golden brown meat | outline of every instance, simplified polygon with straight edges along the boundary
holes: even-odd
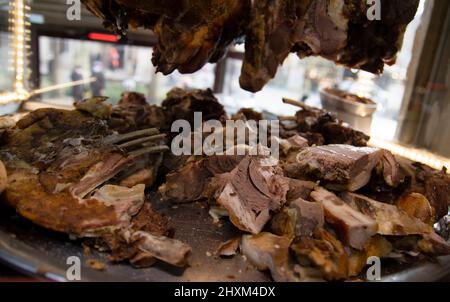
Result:
[[[117,185],[126,169],[134,170],[136,165],[157,165],[161,160],[161,153],[169,148],[161,144],[161,137],[158,130],[154,128],[139,130],[123,134],[119,134],[108,127],[107,119],[96,117],[89,113],[91,109],[97,112],[108,112],[100,109],[103,103],[95,101],[93,106],[83,106],[83,110],[73,110],[41,109],[30,113],[17,123],[16,127],[8,131],[0,149],[0,158],[5,164],[8,175],[8,183],[4,195],[7,203],[16,209],[20,215],[43,227],[56,231],[70,234],[79,237],[102,237],[114,234],[118,236],[133,236],[135,230],[131,228],[132,220],[141,210],[144,205],[145,197],[144,193],[145,183],[135,183],[131,188]],[[172,239],[156,240],[157,236],[147,232],[145,237],[151,237],[160,245],[159,250],[168,250],[184,244]],[[175,266],[183,263],[189,248],[177,249],[184,252],[183,259],[169,259]],[[169,261],[160,252],[155,258]],[[142,242],[136,240],[135,248],[139,248]]]

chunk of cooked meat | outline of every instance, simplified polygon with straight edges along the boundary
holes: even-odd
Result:
[[[240,230],[254,234],[260,233],[265,225],[271,219],[271,211],[279,210],[286,200],[286,194],[288,189],[288,185],[279,168],[269,163],[268,158],[260,156],[246,156],[228,175],[224,175],[225,179],[223,186],[217,193],[217,203],[227,209],[231,222]]]
[[[309,200],[310,195],[314,190],[316,186],[316,183],[308,181],[304,181],[291,178],[288,178],[289,185],[289,189],[287,195],[287,201],[289,202],[297,199],[300,198],[307,200]]]
[[[42,109],[32,112],[19,121],[16,127],[8,131],[0,150],[0,157],[6,167],[8,174],[8,184],[4,194],[6,202],[13,207],[22,216],[41,226],[55,231],[67,233],[79,237],[90,237],[103,238],[119,232],[125,236],[124,243],[131,243],[126,237],[132,235],[134,231],[132,227],[134,217],[144,208],[144,197],[145,183],[136,183],[130,188],[117,185],[121,178],[121,174],[126,168],[133,170],[136,165],[158,165],[161,154],[169,148],[161,143],[158,129],[146,129],[119,134],[108,127],[108,120],[98,117],[102,105],[96,101],[86,101],[82,109],[73,111],[53,109]],[[170,250],[169,243],[173,243],[170,238],[165,245],[166,252]],[[164,261],[164,255],[160,254],[155,257]],[[185,245],[179,241],[177,245]]]
[[[319,268],[323,276],[327,280],[341,280],[348,277],[348,257],[343,245],[340,241],[335,238],[333,234],[323,229],[320,229],[315,232],[313,237],[305,236],[297,238],[291,246],[291,248],[295,254],[298,262],[301,263],[306,263]]]
[[[240,243],[241,238],[234,238],[222,243],[217,249],[215,254],[222,257],[227,257],[236,255],[238,251]]]
[[[422,252],[434,255],[446,255],[450,254],[450,244],[434,232],[433,227],[412,216],[395,206],[379,202],[362,195],[351,193],[342,193],[343,200],[354,209],[374,219],[378,225],[378,234],[388,236],[407,236],[420,235],[420,240],[417,241],[417,246]]]
[[[370,21],[367,16],[370,5],[363,1],[354,1],[346,2],[348,21],[348,27],[347,42],[345,47],[339,54],[336,63],[344,65],[348,67],[360,69],[377,74],[382,73],[385,64],[391,65],[395,64],[398,51],[401,49],[404,34],[407,26],[414,18],[419,5],[419,0],[380,0],[381,13],[380,20]]]
[[[92,97],[94,98],[89,98],[84,100],[75,102],[74,105],[76,109],[90,113],[92,115],[101,119],[107,119],[111,117],[112,111],[112,105],[107,103],[106,100],[108,98],[102,97]]]
[[[167,94],[167,98],[163,101],[162,106],[166,112],[167,118],[172,121],[181,120],[188,120],[193,128],[194,124],[194,112],[201,112],[202,114],[203,121],[214,120],[224,121],[227,119],[227,115],[222,105],[218,101],[211,89],[203,90],[196,90],[188,91],[178,88],[174,88]]]
[[[118,132],[127,132],[131,130],[136,130],[144,128],[153,127],[163,130],[170,129],[169,120],[166,116],[166,114],[162,108],[157,106],[148,104],[144,95],[140,93],[132,92],[123,92],[118,103],[113,109],[109,123],[110,127],[117,129]]]
[[[378,74],[382,72],[385,64],[394,64],[407,26],[413,19],[419,4],[419,0],[381,0],[381,20],[368,20],[368,9],[372,6],[362,1],[326,0],[305,0],[301,1],[289,0],[202,0],[166,1],[162,2],[137,0],[83,0],[82,2],[97,16],[104,20],[105,27],[121,34],[125,33],[129,24],[133,27],[142,27],[152,29],[158,40],[152,60],[158,71],[168,74],[177,69],[182,73],[193,73],[209,62],[217,62],[226,52],[228,46],[245,38],[246,49],[240,82],[242,88],[254,92],[261,90],[268,81],[274,77],[279,66],[291,52],[297,53],[300,58],[308,56],[321,56],[351,68],[357,68]]]
[[[324,215],[324,210],[321,203],[315,202],[310,202],[299,198],[292,201],[272,218],[271,223],[271,229],[275,234],[292,238],[299,236],[312,236],[316,230],[324,227],[325,220]]]
[[[280,138],[279,143],[281,150],[281,160],[288,163],[290,162],[294,162],[296,161],[297,153],[306,148],[309,146],[308,141],[307,139],[297,134],[292,136],[287,139],[281,139]]]
[[[242,88],[252,92],[256,92],[262,89],[268,81],[274,77],[278,68],[283,62],[289,54],[297,41],[296,33],[299,29],[303,17],[311,1],[271,0],[261,0],[254,2],[252,7],[249,26],[246,35],[245,48],[245,56],[240,79],[240,84]]]
[[[291,243],[291,239],[274,235],[270,233],[261,233],[257,235],[243,235],[240,248],[242,253],[247,257],[249,261],[253,264],[260,270],[270,270],[273,280],[277,282],[292,282],[298,280],[289,266],[289,248]]]
[[[272,1],[264,0],[255,2],[252,8],[251,20],[246,37],[246,54],[240,82],[243,88],[255,92],[261,90],[266,83],[275,76],[278,66],[281,65],[290,52],[296,52],[300,58],[308,56],[320,56],[344,65],[350,68],[358,68],[378,74],[382,72],[385,64],[394,64],[396,55],[400,48],[406,26],[413,18],[418,7],[419,1],[381,1],[381,21],[370,21],[367,16],[370,5],[359,1],[327,0],[312,0],[306,1],[278,0]]]
[[[450,204],[450,176],[448,175],[446,170],[438,171],[419,163],[414,163],[403,160],[400,162],[402,171],[406,174],[409,181],[409,186],[406,188],[405,193],[419,193],[425,196],[431,204],[436,212],[437,220],[447,215]]]
[[[315,191],[311,193],[312,199],[322,204],[324,210],[327,223],[331,224],[334,228],[348,245],[358,250],[363,250],[370,238],[376,234],[378,229],[378,225],[376,219],[351,207],[334,194],[318,186]]]
[[[244,156],[234,156],[218,155],[208,157],[194,156],[190,157],[182,166],[166,175],[166,182],[160,186],[159,191],[162,195],[163,200],[169,201],[173,203],[185,203],[207,198],[216,193],[210,192],[208,191],[217,189],[215,186],[207,189],[211,182],[218,181],[217,186],[221,187],[221,180],[212,178],[231,171],[240,163]]]
[[[332,144],[343,144],[361,147],[366,147],[370,137],[365,134],[350,127],[341,121],[333,114],[321,109],[309,106],[301,102],[285,98],[282,102],[301,108],[294,117],[283,117],[288,119],[289,124],[281,123],[281,129],[280,133],[284,139],[297,134],[306,139],[307,139],[310,146],[316,146]]]
[[[407,213],[411,216],[416,218],[429,225],[434,225],[436,222],[436,218],[435,211],[426,197],[421,194],[417,193],[409,193],[411,194],[406,194],[401,197],[396,203],[397,207]]]
[[[346,204],[352,207],[352,209],[356,210],[374,219],[378,224],[378,234],[390,236],[400,236],[426,234],[434,232],[432,227],[422,222],[416,218],[399,209],[395,206],[379,202],[362,195],[347,192],[341,194],[342,197]]]
[[[399,179],[399,170],[395,160],[390,152],[383,149],[364,147],[359,148],[347,145],[329,145],[306,148],[297,155],[297,163],[289,164],[285,169],[286,174],[290,177],[304,179],[321,180],[325,186],[334,190],[347,191],[357,191],[369,183],[372,175],[372,171],[376,168],[383,175],[385,180],[389,185],[394,186],[398,185]]]
[[[389,255],[393,251],[393,247],[391,243],[386,239],[382,236],[377,235],[377,236],[372,237],[366,245],[364,250],[361,251],[357,250],[352,250],[348,256],[348,266],[349,264],[348,274],[351,278],[359,275],[367,265],[367,260],[371,257],[377,257],[381,259]]]
[[[246,25],[251,5],[251,0],[201,0],[167,1],[162,2],[152,1],[102,0],[83,0],[82,2],[97,16],[103,19],[106,27],[122,35],[127,29],[129,24],[135,27],[142,27],[151,29],[157,37],[158,43],[154,51],[152,61],[159,71],[165,74],[171,73],[177,69],[182,73],[193,73],[209,62],[216,62],[224,56],[227,51],[228,46],[243,35]]]

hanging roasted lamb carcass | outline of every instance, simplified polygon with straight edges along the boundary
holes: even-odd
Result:
[[[300,58],[311,56],[320,56],[350,68],[357,68],[377,74],[382,73],[385,64],[391,65],[395,63],[397,54],[401,47],[404,33],[408,24],[412,21],[418,8],[419,0],[381,0],[371,5],[362,0],[224,0],[181,0],[159,1],[129,0],[82,0],[89,10],[104,20],[105,27],[121,34],[125,33],[128,27],[143,27],[153,30],[158,39],[158,44],[154,51],[152,60],[158,71],[168,75],[175,70],[185,73],[193,73],[209,62],[215,63],[222,58],[231,44],[241,41],[245,38],[245,56],[240,79],[241,88],[254,92],[261,90],[275,75],[278,68],[290,53],[297,53]]]

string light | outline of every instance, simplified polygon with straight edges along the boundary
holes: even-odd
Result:
[[[30,7],[24,2],[28,0],[14,0],[11,4],[12,7],[9,20],[10,26],[9,26],[13,34],[13,70],[15,71],[14,92],[0,94],[0,104],[5,104],[13,102],[20,102],[27,99],[30,95],[25,88],[25,73],[26,49],[28,49],[27,41],[29,41],[29,36],[30,30],[26,28],[31,24],[28,20]]]

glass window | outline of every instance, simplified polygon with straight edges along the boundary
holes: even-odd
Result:
[[[2,68],[0,79],[0,94],[6,92],[12,92],[14,88],[13,85],[14,73],[13,64],[13,59],[11,55],[12,47],[12,36],[9,31],[9,23],[8,25],[10,7],[8,0],[0,0],[0,62],[0,66],[6,66],[9,68]]]
[[[320,88],[333,87],[348,91],[358,95],[371,98],[378,104],[378,108],[373,117],[371,132],[372,136],[388,140],[394,140],[399,124],[398,118],[404,95],[407,71],[411,60],[415,36],[423,15],[425,1],[422,1],[415,19],[408,27],[401,52],[399,54],[397,62],[394,66],[387,66],[383,75],[377,76],[366,72],[346,69],[324,59],[312,57],[300,60],[295,54],[291,54],[279,69],[275,78],[266,85],[262,91],[252,95],[239,88],[239,78],[242,61],[234,59],[227,59],[225,85],[222,98],[231,110],[236,110],[243,105],[259,110],[266,110],[278,114],[294,114],[296,108],[282,104],[281,98],[286,97],[298,100],[306,100],[307,104],[321,107]]]
[[[63,89],[57,89],[44,93],[41,97],[44,102],[65,105],[70,105],[75,100],[96,95],[107,95],[113,103],[117,101],[123,91],[136,91],[146,94],[151,102],[157,103],[161,101],[169,90],[176,86],[184,88],[209,88],[213,86],[214,80],[214,66],[209,64],[199,72],[191,75],[182,75],[176,72],[166,77],[155,73],[155,69],[151,62],[152,48],[99,42],[41,36],[39,40],[39,59],[41,88],[50,87],[71,82],[96,78],[92,82]]]

